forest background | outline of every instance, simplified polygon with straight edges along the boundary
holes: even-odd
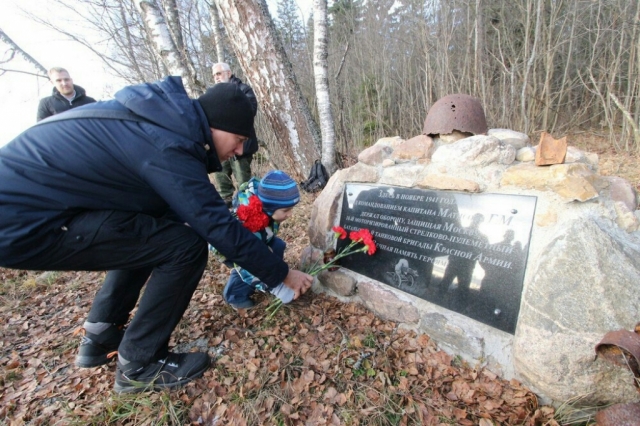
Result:
[[[303,177],[315,158],[321,157],[331,171],[343,166],[356,154],[382,137],[399,135],[405,139],[420,134],[428,108],[441,97],[455,93],[466,93],[481,99],[490,128],[508,128],[529,134],[534,142],[541,130],[557,135],[589,133],[605,137],[612,149],[635,154],[640,148],[639,118],[640,114],[640,3],[623,0],[446,0],[339,0],[327,4],[326,0],[315,0],[305,23],[295,0],[279,0],[270,6],[277,11],[273,20],[265,1],[201,0],[53,0],[54,5],[83,27],[56,24],[43,16],[31,18],[90,48],[116,80],[128,84],[159,80],[168,74],[180,74],[194,97],[213,84],[210,68],[217,60],[230,63],[235,73],[253,87],[260,100],[258,135],[265,143],[261,153],[269,157],[272,165]],[[321,106],[328,101],[332,134],[327,135]],[[317,38],[319,19],[326,27],[327,37]],[[318,79],[318,66],[325,66],[325,88]],[[3,70],[19,55],[4,55]],[[45,70],[33,67],[37,75]]]

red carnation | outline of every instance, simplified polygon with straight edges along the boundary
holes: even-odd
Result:
[[[252,232],[257,232],[265,228],[269,225],[269,217],[263,212],[263,208],[261,200],[257,196],[253,195],[249,198],[249,205],[240,205],[237,209],[237,216],[242,222],[244,227],[245,227]]]
[[[372,235],[368,229],[359,229],[361,230],[349,232],[349,237],[351,241],[347,246],[340,249],[337,253],[332,249],[325,251],[323,259],[323,264],[317,264],[320,262],[315,262],[306,272],[314,276],[320,272],[327,269],[331,271],[337,269],[337,262],[341,259],[352,254],[366,252],[371,256],[376,252],[377,248]],[[346,238],[347,232],[341,227],[335,226],[331,229],[334,233],[334,238],[340,236],[341,240]],[[358,244],[363,244],[363,247],[358,247]]]
[[[369,255],[373,255],[376,251],[377,248],[373,239],[372,235],[368,229],[361,229],[359,233],[359,235],[362,239],[363,244],[367,247],[367,252]]]
[[[342,240],[346,239],[347,235],[347,233],[345,229],[339,226],[334,226],[332,229],[332,230],[335,234],[336,238],[338,238]]]
[[[359,235],[365,242],[367,241],[371,241],[373,240],[373,236],[372,235],[368,229],[362,229],[359,231]]]
[[[365,242],[365,244],[367,247],[367,253],[368,255],[372,255],[376,252],[377,248],[374,241],[373,240],[369,240],[371,241]]]

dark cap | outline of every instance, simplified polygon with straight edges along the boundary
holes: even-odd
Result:
[[[210,88],[202,95],[197,100],[201,106],[207,118],[209,127],[239,135],[249,137],[254,134],[253,129],[254,113],[250,102],[246,96],[240,89],[238,85],[230,83],[219,83]]]

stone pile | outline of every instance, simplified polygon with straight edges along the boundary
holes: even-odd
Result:
[[[330,292],[343,300],[360,302],[379,315],[434,338],[445,351],[461,356],[473,365],[483,366],[508,379],[518,379],[537,392],[544,403],[559,403],[581,396],[584,404],[632,402],[638,400],[631,373],[595,358],[594,347],[607,331],[632,328],[640,319],[640,223],[635,190],[625,179],[598,174],[598,156],[569,146],[563,163],[540,167],[535,165],[536,149],[526,135],[509,129],[490,129],[487,134],[470,136],[460,132],[434,137],[423,134],[407,140],[397,137],[384,138],[360,153],[357,164],[334,174],[314,204],[309,230],[310,244],[305,256],[319,256],[331,243],[331,227],[338,224],[344,187],[348,183],[364,183],[444,191],[525,195],[538,197],[530,243],[519,316],[515,335],[511,335],[346,269],[321,274],[314,290]]]

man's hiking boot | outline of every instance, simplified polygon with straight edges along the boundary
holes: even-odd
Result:
[[[75,366],[82,368],[87,368],[96,367],[108,363],[117,357],[117,350],[124,335],[125,331],[124,325],[112,325],[101,333],[97,334],[89,333],[83,328],[78,330],[73,334],[82,334],[82,338],[77,355],[75,359]]]
[[[170,353],[166,358],[146,365],[136,362],[131,362],[123,366],[118,359],[114,391],[118,393],[133,393],[174,388],[181,386],[202,375],[212,362],[206,353]]]

